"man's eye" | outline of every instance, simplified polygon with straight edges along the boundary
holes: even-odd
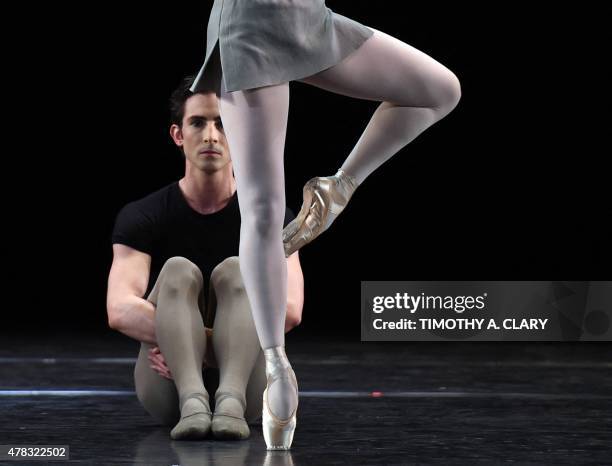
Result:
[[[197,127],[201,126],[202,124],[203,123],[199,120],[194,120],[196,121],[192,121],[192,126]]]
[[[223,124],[221,120],[218,120],[216,123],[217,127],[219,128],[223,128]]]

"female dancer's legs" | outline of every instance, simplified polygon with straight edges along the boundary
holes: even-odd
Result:
[[[241,210],[240,266],[261,345],[263,349],[284,345],[284,323],[286,304],[286,266],[281,238],[282,223],[285,204],[283,158],[289,100],[289,83],[229,93],[221,86],[220,111],[231,150]],[[372,172],[424,130],[452,110],[458,101],[460,90],[457,78],[447,69],[423,53],[379,31],[378,31],[356,51],[338,65],[301,81],[341,94],[383,102],[375,112],[363,135],[342,168],[360,183]],[[270,408],[280,418],[288,417],[298,403],[288,379],[280,379],[269,392]]]

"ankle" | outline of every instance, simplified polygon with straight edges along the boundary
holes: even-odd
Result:
[[[182,408],[188,401],[195,400],[201,404],[208,406],[209,404],[209,397],[208,393],[205,389],[201,391],[195,391],[195,390],[180,394],[179,395],[179,406]]]
[[[266,372],[268,372],[268,368],[284,369],[291,368],[291,365],[289,361],[285,352],[285,346],[276,346],[264,349],[263,351],[266,364]]]
[[[344,169],[340,168],[334,176],[338,178],[340,182],[346,185],[351,193],[355,191],[360,184],[356,177],[348,173]]]
[[[190,415],[197,413],[210,413],[210,409],[209,405],[208,396],[203,396],[203,394],[192,394],[186,397],[185,397],[181,404],[180,412],[182,417]]]
[[[293,372],[291,365],[286,355],[284,346],[278,346],[270,348],[264,349],[265,367],[266,377],[269,384],[278,379],[288,378],[289,374]]]
[[[238,394],[235,394],[226,392],[218,393],[215,396],[215,414],[224,414],[244,418],[246,407],[245,397]]]

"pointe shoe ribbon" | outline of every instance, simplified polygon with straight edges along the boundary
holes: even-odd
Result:
[[[313,240],[323,232],[328,229],[338,215],[343,211],[358,185],[356,179],[342,170],[338,170],[334,176],[313,178],[307,182],[303,189],[303,204],[298,215],[283,231],[283,240],[286,258],[296,251]]]

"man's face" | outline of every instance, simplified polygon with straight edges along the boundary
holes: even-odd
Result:
[[[188,164],[190,163],[197,169],[210,173],[221,170],[231,163],[229,150],[219,113],[217,96],[213,93],[197,94],[190,97],[185,103],[185,109],[181,128],[173,124],[170,130],[174,142],[183,149]]]

